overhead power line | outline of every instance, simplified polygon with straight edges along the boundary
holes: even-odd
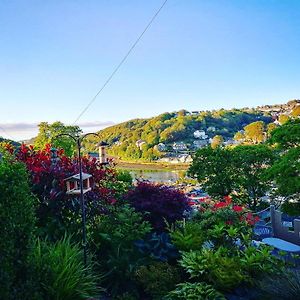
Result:
[[[161,11],[166,4],[168,0],[165,0],[163,3],[150,20],[147,25],[130,48],[118,65],[115,68],[108,78],[104,83],[100,89],[81,112],[76,119],[73,124],[75,124],[89,108],[94,102],[99,95],[104,89],[118,71],[120,68],[124,63],[133,50],[142,38],[143,36],[149,28]]]
[[[16,140],[15,139],[12,135],[7,132],[7,130],[0,126],[0,128],[8,137],[9,138],[12,140]]]

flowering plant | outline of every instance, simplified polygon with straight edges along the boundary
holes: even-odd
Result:
[[[199,220],[200,220],[203,233],[205,235],[205,239],[213,242],[213,244],[218,246],[225,245],[235,248],[237,243],[244,244],[250,240],[252,232],[252,226],[260,219],[253,215],[251,211],[244,206],[235,204],[230,196],[226,196],[221,201],[217,201],[207,204],[203,204],[199,210],[199,213],[194,217]]]

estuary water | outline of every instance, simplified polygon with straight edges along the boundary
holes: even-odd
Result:
[[[127,169],[125,170],[129,171],[134,180],[147,180],[151,182],[160,183],[175,183],[180,177],[183,172],[184,171],[173,170],[175,171],[167,170],[161,170],[141,169]]]

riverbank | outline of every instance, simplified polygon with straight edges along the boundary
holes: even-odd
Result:
[[[116,161],[116,168],[132,170],[156,170],[161,171],[159,170],[171,171],[175,171],[173,170],[180,171],[185,171],[189,168],[190,164],[176,164],[160,163],[150,162],[152,163],[142,162],[136,162],[120,161]]]

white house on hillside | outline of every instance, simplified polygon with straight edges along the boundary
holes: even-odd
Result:
[[[208,134],[207,136],[204,130],[197,130],[193,133],[194,137],[195,138],[202,139],[206,139],[208,138]]]
[[[185,143],[181,142],[177,142],[177,143],[175,142],[172,147],[174,149],[172,150],[179,151],[183,151],[187,150],[187,145]]]

